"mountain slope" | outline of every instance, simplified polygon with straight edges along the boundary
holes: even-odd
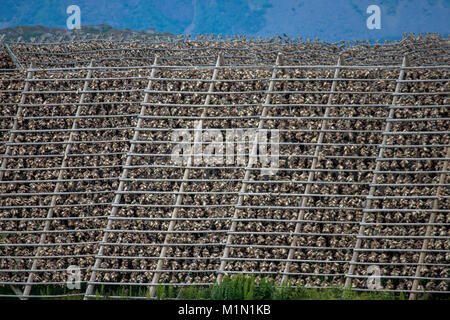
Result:
[[[20,25],[41,25],[64,28],[68,16],[65,11],[68,6],[75,3],[81,8],[81,24],[109,24],[116,28],[130,28],[134,30],[144,30],[152,27],[159,31],[165,31],[178,34],[183,33],[220,33],[225,35],[242,34],[268,36],[286,34],[291,37],[318,38],[327,41],[337,41],[343,39],[400,39],[402,32],[438,32],[447,35],[450,28],[450,0],[286,0],[282,1],[272,0],[173,0],[169,1],[117,0],[44,0],[40,1],[18,0],[1,0],[0,5],[0,29]],[[370,30],[366,28],[367,7],[373,3],[381,7],[381,30]]]

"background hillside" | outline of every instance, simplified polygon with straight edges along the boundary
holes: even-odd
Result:
[[[23,25],[39,25],[64,28],[67,19],[66,8],[73,3],[81,7],[81,23],[91,25],[108,24],[116,28],[130,28],[134,30],[145,30],[149,28],[177,34],[186,33],[220,33],[225,35],[242,34],[258,36],[287,35],[291,37],[319,38],[325,41],[332,41],[358,39],[400,39],[402,32],[435,32],[449,34],[450,0],[335,0],[331,1],[321,0],[248,0],[244,1],[232,0],[177,0],[165,1],[155,0],[151,1],[133,0],[47,0],[1,0],[0,5],[0,28],[13,27]],[[366,8],[372,4],[380,5],[382,12],[382,30],[367,30],[366,25]]]
[[[0,29],[0,36],[5,35],[5,40],[15,41],[20,37],[26,41],[32,41],[33,37],[36,40],[56,36],[56,37],[63,36],[65,37],[75,35],[80,36],[84,35],[88,38],[92,38],[98,35],[102,38],[108,38],[110,35],[116,38],[125,37],[129,37],[134,38],[135,36],[144,35],[147,37],[173,37],[173,34],[165,32],[157,32],[135,31],[128,28],[124,29],[114,28],[106,24],[99,25],[83,25],[80,30],[69,30],[57,27],[50,27],[38,25],[39,26],[19,26]]]

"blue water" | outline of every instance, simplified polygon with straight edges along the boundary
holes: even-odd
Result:
[[[133,0],[43,0],[39,1],[11,0],[0,0],[0,28],[22,25],[41,25],[66,28],[66,7],[74,3],[81,8],[81,24],[97,24],[106,23],[118,28],[130,28],[136,30],[145,30],[151,27],[159,31],[165,31],[178,34],[187,33],[211,33],[227,35],[242,34],[261,36],[286,35],[290,37],[317,38],[332,42],[341,40],[364,39],[400,39],[403,32],[438,32],[447,36],[450,28],[450,0],[285,0],[249,0],[245,1],[229,0],[155,0],[151,1]],[[381,29],[369,30],[366,25],[366,19],[370,16],[366,12],[367,7],[372,4],[378,5],[381,10]]]

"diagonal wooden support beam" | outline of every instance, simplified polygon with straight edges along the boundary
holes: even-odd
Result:
[[[239,213],[239,209],[235,208],[230,229],[228,232],[227,239],[222,257],[220,266],[217,272],[217,281],[219,284],[222,280],[225,273],[225,269],[231,248],[232,244],[232,234],[236,229],[237,223],[236,219],[238,218]],[[282,54],[278,53],[275,66],[274,66],[271,79],[269,83],[269,87],[265,99],[265,105],[264,105],[258,126],[258,131],[263,129],[265,123],[264,118],[266,117],[269,110],[268,104],[270,104],[272,97],[272,93],[274,88],[276,75],[277,75],[278,67],[282,65]],[[249,156],[248,162],[243,180],[248,181],[250,177],[251,169],[255,161],[255,155],[257,154],[258,138],[258,134],[256,134],[254,138],[253,144],[251,146],[252,150]],[[244,194],[247,190],[247,182],[242,182],[240,193],[237,200],[236,207],[241,206],[243,202],[244,198],[243,192]]]
[[[410,295],[409,300],[415,300],[417,295],[417,290],[419,283],[419,279],[418,279],[421,275],[423,266],[421,265],[425,262],[426,252],[429,243],[430,237],[434,227],[433,225],[435,221],[436,215],[436,211],[439,206],[439,197],[442,186],[445,182],[447,175],[448,164],[448,160],[444,160],[443,164],[442,171],[439,178],[439,186],[437,186],[436,196],[438,197],[433,200],[432,209],[434,210],[430,213],[430,217],[426,229],[425,237],[424,241],[422,245],[422,250],[420,253],[418,263],[416,268],[415,277],[412,286]],[[450,147],[447,147],[446,159],[450,159]]]
[[[325,110],[317,143],[308,178],[308,183],[305,188],[304,195],[302,196],[301,205],[302,208],[306,207],[309,198],[308,195],[309,195],[313,184],[311,183],[315,177],[315,171],[316,167],[322,147],[322,143],[325,135],[325,132],[328,128],[328,118],[330,113],[332,102],[333,97],[333,93],[335,92],[341,67],[343,63],[342,57],[339,57],[336,66],[334,76],[326,109]],[[291,247],[289,250],[283,275],[282,282],[286,282],[288,280],[288,276],[291,264],[295,251],[295,246],[297,245],[298,237],[297,235],[294,235],[292,240]],[[305,209],[300,209],[298,215],[297,220],[303,220],[305,213]],[[297,221],[295,231],[296,234],[300,232],[301,227],[302,223]]]
[[[363,236],[365,231],[365,225],[367,217],[367,213],[371,208],[372,202],[372,198],[375,192],[378,176],[378,172],[380,171],[381,161],[377,160],[371,184],[368,195],[365,200],[365,204],[358,234],[354,248],[352,258],[350,262],[349,269],[346,275],[345,287],[351,288],[352,284],[352,277],[354,273],[359,256],[359,250],[362,244],[362,240],[361,236]],[[388,134],[391,130],[393,121],[386,121],[382,143],[379,150],[378,160],[379,159],[383,158],[385,153],[388,136]],[[408,60],[406,56],[404,56],[395,90],[395,93],[400,93],[402,81],[405,77],[405,69],[408,65]],[[395,108],[399,95],[395,94],[394,93],[392,102],[387,119],[385,120],[390,120],[394,118]]]
[[[20,289],[13,285],[10,285],[10,287],[12,290],[17,296],[20,300],[24,300],[22,291]]]
[[[129,149],[117,191],[115,193],[115,197],[113,201],[106,228],[105,230],[111,230],[113,221],[112,217],[116,216],[119,207],[116,205],[120,203],[125,183],[124,179],[128,178],[128,167],[131,165],[132,157],[136,147],[136,143],[139,139],[140,131],[142,124],[142,118],[145,114],[146,107],[145,103],[147,103],[150,96],[150,94],[146,91],[141,108],[140,113],[134,132],[133,139],[130,143]],[[103,235],[96,257],[93,268],[91,270],[91,276],[84,296],[84,300],[87,300],[93,293],[96,278],[97,270],[100,266],[104,249],[104,243],[108,241],[109,232],[103,230]],[[149,81],[146,90],[151,90],[158,66],[159,62],[159,57],[156,55],[153,63]]]
[[[72,144],[73,138],[76,133],[77,125],[77,120],[80,115],[83,102],[85,98],[85,93],[88,89],[89,83],[92,77],[92,68],[93,63],[91,62],[89,66],[90,68],[87,73],[86,78],[84,82],[83,90],[79,100],[79,105],[77,108],[75,117],[73,121],[68,141],[66,142],[66,146],[63,159],[53,193],[50,204],[47,214],[46,219],[43,230],[40,237],[39,245],[36,250],[35,257],[33,261],[29,276],[23,294],[23,298],[27,299],[30,293],[32,286],[32,284],[37,267],[38,259],[37,259],[40,255],[46,239],[47,233],[50,227],[51,221],[58,196],[59,191],[63,183],[62,181],[64,173],[67,166],[68,157]]]
[[[189,180],[190,168],[194,162],[195,154],[195,149],[193,146],[192,152],[189,156],[183,176],[183,181],[180,185],[176,199],[174,208],[172,212],[171,218],[165,238],[163,247],[162,247],[150,288],[150,296],[155,298],[156,291],[164,261],[167,255],[168,245],[170,242],[173,234],[171,233],[174,229],[179,208],[182,203],[184,193],[184,189]],[[212,95],[211,94],[214,90],[214,85],[218,75],[219,67],[223,65],[223,58],[221,54],[217,58],[216,65],[214,69],[208,92],[206,96],[202,112],[201,117],[195,129],[194,138],[194,146],[201,142],[203,122],[203,118],[207,116],[208,104],[209,106]]]
[[[8,44],[4,43],[4,46],[10,57],[13,62],[16,66],[19,71],[24,71],[24,69],[20,62],[11,49]]]
[[[15,116],[13,121],[13,125],[10,132],[8,143],[6,147],[5,153],[2,160],[0,171],[0,181],[2,180],[5,173],[6,165],[7,167],[8,156],[11,155],[11,143],[13,143],[16,136],[16,131],[18,128],[18,122],[22,114],[23,109],[22,105],[26,102],[26,95],[29,90],[30,86],[30,81],[25,81],[24,89],[22,91],[20,100],[18,108]],[[32,79],[34,72],[33,70],[35,66],[33,62],[32,62],[27,72],[26,80]]]

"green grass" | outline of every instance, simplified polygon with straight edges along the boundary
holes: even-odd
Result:
[[[205,299],[218,300],[392,300],[405,299],[405,295],[395,295],[394,293],[380,292],[359,292],[339,287],[332,287],[324,289],[316,289],[301,287],[294,287],[289,283],[277,285],[273,279],[269,278],[264,278],[259,282],[252,276],[238,275],[234,277],[225,277],[221,283],[206,288],[193,286],[179,289],[169,286],[159,286],[157,289],[157,295],[158,299],[197,299],[201,300]]]
[[[191,286],[159,285],[156,290],[156,298],[161,300],[170,299],[197,300],[405,300],[409,298],[409,293],[401,293],[369,291],[356,291],[337,286],[327,288],[317,289],[302,287],[293,287],[289,282],[279,285],[271,278],[257,279],[253,276],[237,275],[232,277],[226,276],[221,283],[208,286]],[[117,296],[124,300],[140,297],[150,299],[149,286],[108,286],[96,286],[94,293],[97,300],[109,299],[113,296]],[[62,286],[50,286],[37,285],[32,288],[31,295],[42,296],[33,299],[49,300],[47,299],[77,300],[82,299],[87,286],[83,284],[79,290],[70,290]],[[424,294],[418,295],[418,299],[450,299],[450,295],[440,294]],[[14,294],[11,288],[4,286],[0,286],[0,294]],[[62,297],[44,297],[52,295],[62,295]]]
[[[272,278],[264,278],[258,281],[254,276],[237,275],[232,277],[225,276],[220,284],[215,284],[207,287],[203,286],[187,286],[161,285],[157,287],[156,293],[157,299],[216,300],[404,300],[408,298],[409,294],[371,291],[372,292],[360,292],[336,286],[328,288],[316,289],[301,287],[293,287],[289,282],[278,286]],[[149,288],[146,286],[121,286],[123,287],[101,285],[96,287],[94,292],[98,300],[108,299],[112,296],[119,296],[126,300],[133,296],[138,296],[146,299],[150,299]],[[86,286],[83,284],[80,290],[68,290],[67,288],[58,286],[34,286],[31,295],[53,295],[80,294],[79,296],[68,296],[60,298],[52,298],[44,297],[36,299],[61,299],[65,300],[82,299]],[[13,294],[12,290],[8,287],[0,287],[0,294]],[[427,299],[431,297],[423,294],[421,298]],[[443,298],[449,299],[448,295]]]

